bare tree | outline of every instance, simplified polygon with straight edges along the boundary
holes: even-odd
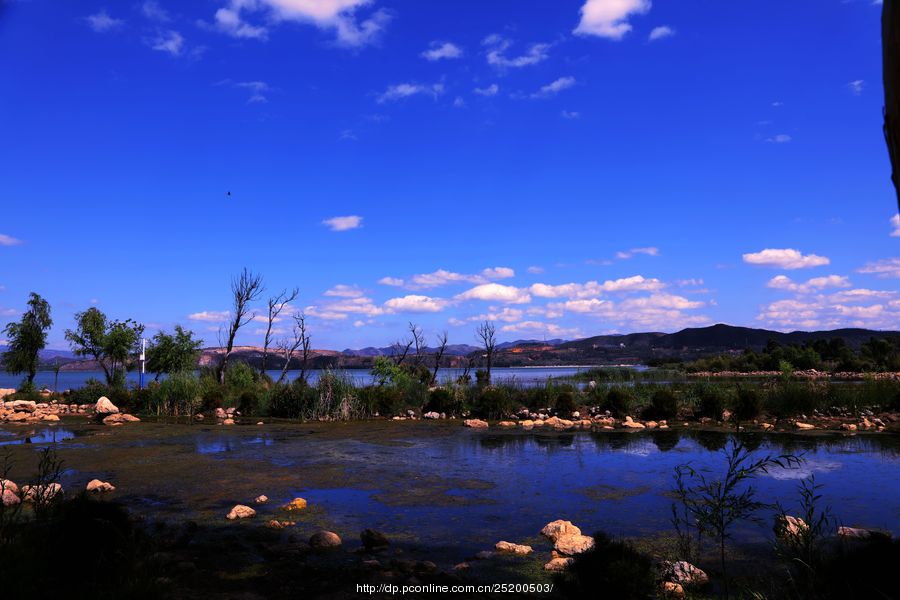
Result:
[[[393,343],[391,347],[393,351],[394,359],[395,364],[398,366],[403,363],[411,348],[414,342],[413,340],[398,340]]]
[[[253,319],[255,315],[251,311],[250,304],[259,298],[264,289],[261,275],[254,274],[245,267],[239,276],[232,279],[231,287],[233,306],[228,328],[224,354],[219,367],[219,383],[224,383],[228,360],[232,354],[235,338],[239,330]]]
[[[300,348],[301,354],[301,363],[300,374],[298,378],[301,383],[305,383],[307,366],[311,350],[310,338],[308,334],[304,313],[297,313],[292,316],[294,320],[293,333],[293,339],[290,341],[286,339],[282,340],[278,343],[279,352],[285,361],[277,382],[281,384],[286,377],[290,363],[293,358],[296,351]]]
[[[486,362],[486,376],[487,384],[490,385],[491,379],[491,371],[494,349],[496,344],[495,329],[495,325],[491,322],[486,320],[477,327],[476,334],[476,338],[480,340],[485,350]]]
[[[437,383],[437,377],[441,362],[446,350],[448,342],[448,335],[445,330],[442,334],[438,336],[438,350],[435,361],[431,382],[432,387]]]
[[[422,329],[418,326],[411,322],[409,324],[409,330],[412,337],[412,341],[415,351],[414,366],[418,367],[424,361],[425,341],[425,337]]]
[[[269,298],[267,302],[267,327],[265,335],[261,368],[261,372],[264,374],[266,370],[268,355],[268,350],[273,340],[273,333],[274,323],[278,320],[279,316],[286,306],[298,297],[299,293],[299,288],[294,288],[290,292],[283,290],[277,295]]]

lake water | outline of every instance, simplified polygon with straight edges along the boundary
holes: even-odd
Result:
[[[95,476],[119,486],[114,496],[136,510],[173,519],[198,519],[225,526],[224,515],[235,503],[251,504],[257,494],[268,494],[271,503],[258,507],[260,519],[285,518],[275,507],[300,495],[311,505],[293,530],[304,536],[324,526],[351,540],[369,526],[410,544],[451,565],[502,540],[542,545],[538,532],[545,523],[559,518],[573,521],[587,533],[602,530],[616,536],[640,537],[671,533],[670,514],[673,468],[686,462],[709,476],[723,471],[724,459],[720,451],[730,436],[720,432],[680,431],[572,433],[468,430],[456,422],[373,422],[365,423],[236,425],[177,425],[148,422],[112,429],[94,425],[0,428],[0,442],[32,461],[36,449],[55,442],[67,469],[63,485],[76,488]],[[757,454],[802,453],[806,462],[799,469],[776,469],[754,481],[760,501],[779,501],[796,510],[796,484],[811,473],[822,486],[822,505],[830,505],[843,525],[881,528],[900,535],[900,438],[890,435],[840,435],[750,434],[741,437]],[[762,513],[765,525],[738,527],[735,540],[740,544],[766,544],[771,537],[772,512]],[[28,435],[32,445],[15,444]]]
[[[517,368],[492,368],[492,379],[496,382],[514,381],[524,385],[534,385],[543,384],[550,377],[560,377],[572,375],[592,367],[521,367]],[[58,391],[83,387],[90,378],[105,382],[103,371],[60,371],[57,381],[52,371],[39,371],[35,378],[35,383],[38,388],[45,386],[53,391],[55,385]],[[358,385],[365,385],[373,383],[374,379],[369,370],[363,369],[349,369],[338,372],[352,379]],[[0,388],[17,388],[22,380],[22,376],[15,376],[0,371]],[[441,369],[438,377],[440,381],[454,380],[462,374],[462,369]],[[128,386],[139,386],[140,374],[134,371],[127,373]],[[315,383],[326,370],[312,370],[307,372],[309,381]],[[268,370],[267,373],[276,381],[280,375],[280,370]],[[288,379],[293,380],[299,376],[299,371],[288,371]],[[153,379],[153,375],[145,374],[145,384]],[[474,381],[474,369],[471,374]]]

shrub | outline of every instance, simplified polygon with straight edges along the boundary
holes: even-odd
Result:
[[[694,387],[694,392],[696,400],[696,410],[699,416],[712,418],[716,420],[720,420],[726,407],[727,394],[723,388],[716,384],[700,384]]]
[[[259,396],[256,391],[248,389],[242,392],[239,397],[237,406],[238,410],[242,415],[249,416],[259,414],[260,402]]]
[[[555,406],[556,410],[560,413],[567,416],[572,414],[577,408],[574,392],[567,390],[563,390],[556,396]]]
[[[186,415],[193,415],[202,403],[202,388],[199,380],[190,373],[178,373],[148,387],[146,394],[142,394],[140,398],[146,398],[148,410],[159,415],[177,416]]]
[[[498,387],[488,387],[481,391],[476,400],[473,412],[480,417],[492,419],[502,418],[513,413],[515,409],[514,405],[506,389]]]
[[[423,410],[426,412],[434,412],[452,414],[456,413],[457,403],[453,393],[446,388],[441,387],[432,390],[429,394],[428,401]]]
[[[653,561],[650,557],[639,552],[626,542],[610,540],[604,533],[594,533],[595,545],[593,549],[577,556],[568,569],[554,578],[564,598],[655,598],[655,570]]]
[[[651,403],[645,412],[646,417],[657,420],[670,420],[675,418],[678,413],[678,400],[676,395],[671,389],[664,387],[656,390],[651,397]]]
[[[760,394],[755,388],[744,386],[738,386],[734,409],[734,417],[739,421],[747,421],[755,419],[762,413],[763,407],[763,402]]]
[[[635,400],[633,391],[630,388],[617,386],[609,389],[606,395],[605,402],[605,409],[610,411],[616,418],[621,418],[630,415],[635,405]]]
[[[780,417],[802,413],[807,414],[822,406],[827,397],[827,393],[824,387],[811,382],[800,382],[789,380],[783,380],[770,391],[767,401],[767,410]]]

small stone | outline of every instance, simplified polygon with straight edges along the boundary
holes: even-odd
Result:
[[[228,520],[232,520],[248,518],[254,517],[256,515],[256,511],[250,507],[243,505],[235,505],[231,510],[226,517]]]
[[[677,583],[683,586],[702,586],[709,582],[709,576],[703,571],[697,567],[685,561],[678,561],[670,566],[666,572],[666,579],[672,582]]]
[[[115,491],[116,487],[111,484],[97,479],[93,479],[88,483],[86,487],[86,491],[90,493],[105,493]]]
[[[810,430],[815,429],[815,425],[798,421],[797,421],[794,423],[794,427],[799,430]]]
[[[660,589],[660,594],[665,598],[680,600],[685,597],[684,587],[681,584],[669,581],[661,582]]]
[[[288,503],[282,506],[282,510],[290,512],[307,508],[307,502],[304,498],[297,497]]]
[[[263,504],[267,502],[268,502],[268,497],[265,495],[258,495],[253,501],[257,504]]]
[[[500,552],[510,553],[518,555],[525,555],[530,554],[534,549],[530,546],[517,544],[505,541],[500,541],[495,544],[495,549]]]
[[[478,419],[468,419],[464,421],[464,426],[471,428],[488,428],[489,424],[486,421]]]
[[[361,532],[360,537],[362,544],[367,550],[377,548],[381,548],[389,546],[389,539],[382,533],[373,529],[369,529],[367,528]]]
[[[808,525],[802,518],[788,515],[776,515],[775,522],[773,529],[777,537],[784,539],[796,537],[808,529]]]
[[[557,572],[565,570],[568,566],[574,562],[574,559],[570,557],[561,557],[557,558],[553,558],[543,566],[544,570]]]
[[[235,423],[234,419],[230,418],[227,418],[223,420],[223,425],[234,425]]]

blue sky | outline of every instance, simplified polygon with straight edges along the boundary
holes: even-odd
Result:
[[[0,4],[0,199],[0,323],[17,318],[30,291],[42,293],[54,306],[53,347],[65,347],[63,333],[75,312],[96,304],[113,318],[137,318],[152,332],[181,322],[211,342],[227,314],[229,278],[245,266],[263,274],[269,292],[297,285],[302,293],[292,308],[308,314],[315,347],[338,348],[389,344],[414,320],[432,335],[447,329],[452,343],[473,343],[476,321],[494,319],[502,340],[588,336],[608,332],[665,331],[720,322],[784,330],[857,326],[900,329],[900,226],[881,129],[880,6],[868,0],[760,0],[753,2],[646,0],[473,1],[335,0],[82,1],[15,0]],[[259,343],[256,324],[246,327],[242,343]]]

